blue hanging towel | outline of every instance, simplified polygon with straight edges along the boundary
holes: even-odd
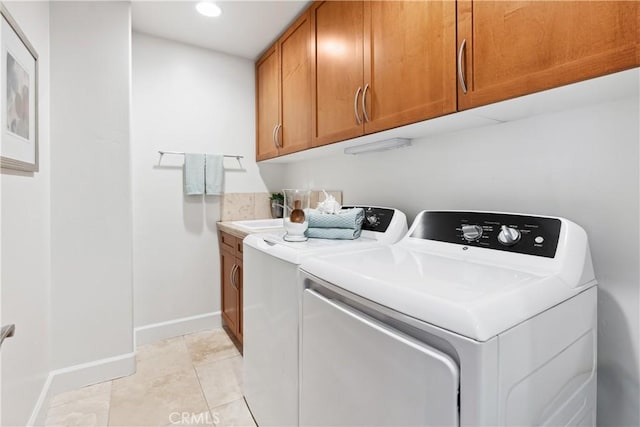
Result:
[[[200,195],[204,194],[205,186],[205,154],[185,153],[185,159],[183,168],[184,180],[184,190],[186,195]]]
[[[223,192],[224,166],[224,155],[206,155],[205,163],[205,193],[208,195],[221,195]]]

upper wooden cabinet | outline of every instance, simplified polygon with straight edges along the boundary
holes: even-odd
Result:
[[[455,78],[456,62],[454,53],[456,44],[456,10],[454,1],[369,1],[364,3],[364,85],[367,116],[364,121],[365,133],[371,133],[448,114],[456,111],[456,82]]]
[[[362,94],[364,73],[363,66],[363,26],[364,14],[363,3],[359,1],[328,1],[313,3],[311,10],[311,18],[314,28],[315,55],[312,64],[312,77],[315,87],[312,109],[313,113],[312,121],[313,125],[312,145],[321,145],[358,136],[363,134],[362,113],[360,112],[359,101]]]
[[[455,87],[455,58],[452,54],[455,50],[455,1],[424,1],[420,2],[400,1],[327,1],[314,3],[311,8],[311,18],[314,28],[315,57],[312,66],[312,77],[315,87],[313,102],[313,145],[317,146],[411,123],[453,112],[456,108]]]
[[[458,109],[462,110],[627,69],[640,65],[640,6],[638,1],[478,1],[458,0],[458,54],[461,62],[458,70],[466,85],[466,92],[459,83],[458,91]]]
[[[256,64],[257,86],[257,161],[317,146],[332,143],[559,86],[640,66],[640,1],[558,1],[456,0],[388,1],[357,0],[353,1],[315,1]]]
[[[256,155],[258,161],[302,150],[309,147],[311,143],[311,28],[308,10],[298,19],[262,57],[256,64],[256,78],[257,132]]]
[[[312,94],[311,75],[311,25],[308,11],[295,22],[279,40],[280,63],[281,73],[281,121],[282,125],[279,130],[278,141],[280,145],[279,154],[286,154],[310,147],[311,143],[311,98]]]
[[[276,44],[266,52],[256,65],[256,156],[257,160],[263,160],[278,156],[278,150],[275,133],[280,124],[279,107],[279,95],[280,89],[279,85],[280,73],[278,49]]]

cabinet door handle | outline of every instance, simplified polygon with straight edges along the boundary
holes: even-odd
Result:
[[[279,134],[282,127],[282,124],[278,124],[277,126],[276,124],[275,135],[275,139],[274,139],[276,147],[278,148],[282,148],[282,144],[280,142]]]
[[[279,125],[277,125],[279,124],[275,125],[272,134],[272,139],[274,144],[276,148],[278,148],[278,144],[276,138],[276,132]]]
[[[239,288],[239,287],[236,280],[237,276],[237,272],[239,267],[237,264],[234,264],[232,271],[232,278],[231,276],[232,285],[234,288],[234,289],[238,290]]]
[[[466,39],[463,39],[458,54],[457,69],[458,67],[458,76],[461,87],[464,94],[468,93],[467,92],[467,87],[465,82],[465,78],[462,66],[462,61],[466,43]]]
[[[356,119],[356,121],[358,125],[362,124],[362,121],[360,117],[359,118],[358,107],[358,98],[362,88],[359,86],[355,94],[354,101],[354,112]]]
[[[232,269],[230,272],[230,276],[229,276],[232,287],[236,288],[235,287],[235,275],[234,277],[235,270],[237,266],[235,263],[232,267]]]
[[[366,106],[366,98],[367,92],[369,88],[369,84],[367,83],[363,91],[362,102],[362,108],[364,119],[367,122],[371,121],[370,120],[367,113]]]

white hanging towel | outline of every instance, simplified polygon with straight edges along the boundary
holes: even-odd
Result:
[[[221,195],[223,192],[224,166],[224,155],[206,155],[205,164],[205,194],[210,195]]]
[[[204,194],[205,186],[205,154],[185,153],[185,158],[183,167],[184,181],[184,190],[186,195],[200,195]]]

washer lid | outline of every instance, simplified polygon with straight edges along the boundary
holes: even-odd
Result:
[[[485,341],[578,293],[588,286],[570,287],[554,273],[536,273],[412,250],[399,245],[372,248],[362,251],[328,255],[303,259],[301,269],[330,283],[389,308],[442,328],[479,341]]]
[[[283,228],[277,231],[251,234],[244,238],[244,244],[293,264],[299,264],[304,257],[324,253],[342,252],[365,249],[369,247],[395,243],[405,236],[407,232],[407,224],[405,214],[397,209],[372,206],[349,206],[349,208],[360,207],[365,211],[365,223],[360,237],[353,240],[338,240],[311,238],[303,242],[288,242],[283,239],[285,232]]]
[[[373,246],[378,246],[382,244],[375,239],[364,237],[352,240],[309,239],[303,242],[288,242],[283,239],[284,232],[279,233],[261,233],[251,234],[246,237],[242,243],[290,263],[296,264],[300,264],[304,257],[325,253],[343,252],[352,250],[369,248]]]

